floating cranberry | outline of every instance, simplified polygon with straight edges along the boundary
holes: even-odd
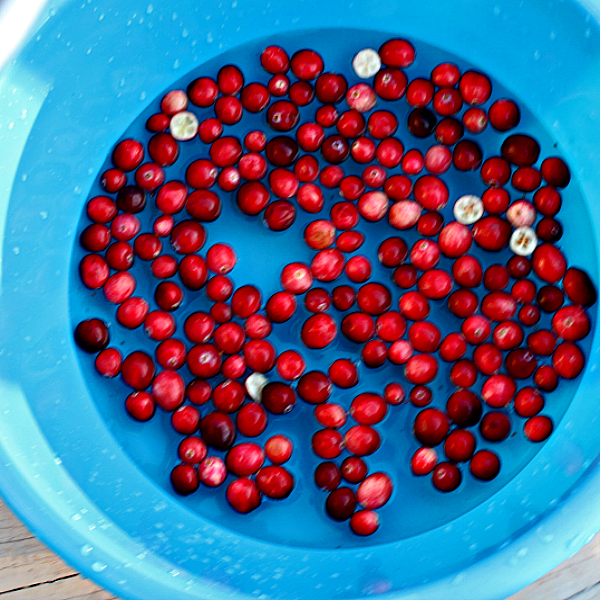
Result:
[[[319,371],[310,371],[302,376],[299,380],[297,386],[297,392],[300,397],[311,404],[319,404],[327,401],[331,394],[332,390],[332,382],[326,374]]]
[[[260,404],[253,402],[241,406],[241,407],[237,413],[236,420],[236,427],[241,434],[250,437],[255,437],[263,433],[266,428],[268,419],[265,411]]]
[[[461,427],[470,427],[476,425],[479,421],[481,417],[482,411],[481,403],[478,397],[471,390],[458,390],[449,397],[446,406],[446,411],[449,418],[457,425]]]
[[[200,430],[202,434],[202,439],[208,444],[220,450],[226,450],[232,447],[236,436],[236,432],[234,424],[231,417],[223,413],[217,412],[210,412],[201,421],[200,426]]]
[[[261,502],[261,498],[260,491],[256,483],[252,479],[245,477],[240,477],[229,484],[226,493],[227,500],[236,511],[243,513],[248,513],[257,508]]]
[[[501,149],[502,156],[511,163],[517,166],[529,166],[535,163],[539,156],[540,150],[540,146],[534,139],[529,136],[521,134],[515,134],[506,138],[502,144]]]
[[[449,431],[450,426],[446,415],[438,409],[434,408],[426,408],[417,414],[414,424],[414,434],[420,442],[427,446],[435,446],[441,443],[446,437]]]
[[[511,425],[509,417],[504,413],[492,411],[485,414],[480,422],[480,432],[485,439],[489,441],[501,441],[507,438],[511,429]]]
[[[374,428],[366,425],[355,425],[346,431],[343,437],[343,443],[347,451],[357,456],[365,456],[373,454],[380,447],[381,441],[379,434]]]
[[[571,342],[564,342],[558,345],[552,356],[552,365],[558,374],[565,379],[574,379],[580,374],[583,369],[585,361],[583,354],[577,345]]]
[[[321,313],[310,316],[305,322],[302,327],[301,337],[305,345],[310,348],[319,349],[324,348],[333,342],[337,334],[337,326],[333,318],[326,314]]]
[[[227,474],[227,470],[224,462],[220,457],[208,456],[198,465],[198,474],[201,482],[210,487],[218,487],[225,481]]]
[[[553,423],[549,417],[542,415],[537,415],[527,420],[524,426],[524,433],[526,438],[533,442],[539,442],[543,441],[549,437],[553,430]]]
[[[490,406],[494,408],[498,408],[506,406],[511,402],[516,392],[516,384],[512,378],[503,374],[495,374],[487,378],[484,383],[482,388],[481,395],[482,399]]]
[[[511,225],[502,218],[493,215],[484,217],[475,223],[472,228],[473,238],[477,245],[486,250],[491,251],[498,251],[508,245],[512,231]]]
[[[356,498],[354,493],[348,486],[335,489],[329,493],[325,504],[328,515],[338,521],[344,521],[349,519],[354,513],[356,506]]]
[[[108,327],[102,320],[95,318],[82,320],[77,326],[75,330],[75,339],[80,348],[90,353],[94,353],[103,350],[108,346],[110,339]]]
[[[442,462],[437,464],[433,471],[432,481],[436,489],[445,492],[449,492],[457,489],[460,484],[462,479],[460,471],[455,465],[447,462]]]
[[[591,306],[596,302],[597,296],[596,290],[587,273],[575,267],[571,267],[566,270],[563,279],[563,287],[566,294],[571,302],[585,306]]]
[[[306,49],[298,51],[292,55],[290,62],[290,67],[293,73],[298,79],[307,80],[311,80],[315,79],[323,72],[324,64],[322,59],[319,54],[314,51]]]
[[[311,446],[316,455],[325,459],[330,459],[338,457],[341,453],[343,449],[343,438],[341,433],[335,429],[328,428],[316,431],[311,438]]]
[[[541,175],[548,184],[555,187],[563,188],[567,186],[570,181],[570,173],[568,167],[562,159],[558,157],[548,157],[542,161],[540,171],[541,169]]]
[[[498,457],[494,452],[487,450],[480,450],[474,454],[470,462],[469,467],[472,474],[477,478],[485,481],[489,481],[495,478],[498,474],[500,470],[500,461]]]
[[[444,443],[444,451],[448,459],[454,462],[466,462],[470,460],[474,454],[476,443],[475,437],[470,431],[462,429],[455,429],[448,435]]]

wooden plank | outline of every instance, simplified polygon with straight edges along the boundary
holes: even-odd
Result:
[[[0,593],[1,600],[119,600],[107,592],[100,589],[92,583],[78,575],[73,575],[55,581],[23,588],[16,590]]]
[[[515,595],[511,596],[509,600],[585,600],[600,599],[600,535],[597,535],[590,543],[585,546],[576,554],[562,563],[543,577]]]
[[[4,504],[0,502],[0,600],[119,600],[114,596],[99,588],[90,581],[82,577],[38,541],[17,519]]]

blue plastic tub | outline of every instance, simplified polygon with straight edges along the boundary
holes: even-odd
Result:
[[[523,126],[537,135],[545,155],[561,154],[570,166],[573,181],[564,193],[562,245],[571,265],[585,269],[597,285],[600,200],[597,182],[600,130],[600,6],[586,2],[482,2],[463,0],[412,3],[284,2],[269,4],[245,0],[216,3],[129,1],[117,7],[107,0],[52,2],[26,45],[2,71],[0,82],[0,229],[3,238],[0,273],[0,492],[11,507],[40,539],[87,576],[126,600],[249,598],[284,600],[379,597],[410,599],[503,600],[572,555],[599,530],[600,454],[596,308],[590,311],[595,329],[582,344],[588,357],[584,374],[548,398],[548,409],[556,428],[547,442],[535,446],[522,438],[522,420],[512,418],[516,436],[499,449],[504,464],[500,477],[489,485],[467,478],[454,494],[443,495],[408,472],[409,457],[417,446],[409,431],[416,408],[397,406],[386,419],[386,443],[370,462],[372,469],[392,471],[397,484],[391,502],[381,510],[382,530],[363,540],[327,517],[322,509],[324,498],[307,476],[318,462],[309,447],[311,406],[299,404],[291,415],[274,418],[274,430],[289,433],[297,448],[289,468],[297,474],[297,487],[286,502],[270,504],[247,516],[235,514],[224,502],[223,491],[179,497],[170,489],[169,474],[176,461],[177,436],[164,412],[143,426],[125,416],[122,403],[128,389],[120,382],[102,380],[93,370],[93,358],[79,351],[72,338],[75,324],[90,315],[111,319],[107,307],[78,281],[77,264],[83,253],[78,243],[86,200],[101,192],[98,177],[115,142],[129,135],[143,135],[143,118],[155,112],[164,91],[184,87],[194,76],[213,75],[224,62],[233,62],[258,78],[257,57],[264,46],[278,42],[290,51],[309,46],[322,53],[327,68],[346,71],[355,51],[398,36],[412,40],[419,51],[410,76],[427,75],[435,63],[449,57],[462,67],[483,70],[495,80],[494,97],[514,97],[523,109]],[[233,273],[236,284],[258,281],[265,298],[277,289],[280,268],[306,249],[301,242],[268,233],[259,221],[241,216],[227,204],[222,218],[209,232],[209,242],[234,240],[240,260]],[[277,348],[300,347],[297,324],[280,326],[274,341]],[[357,391],[366,391],[394,378],[392,366],[365,374]],[[127,352],[145,343],[142,332],[126,337],[122,332],[114,337]],[[357,345],[342,341],[332,351],[336,357],[359,355]],[[464,193],[482,186],[475,174],[452,191]],[[365,253],[375,251],[378,228],[371,229]],[[312,353],[308,368],[319,368],[324,355]],[[294,226],[298,233],[311,217],[303,215]],[[508,253],[486,258],[488,263],[506,260]],[[376,267],[373,279],[385,281],[385,271]],[[172,178],[183,177],[183,165],[170,172]],[[187,149],[188,158],[202,153]]]

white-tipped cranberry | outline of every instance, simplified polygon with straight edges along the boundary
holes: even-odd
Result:
[[[387,213],[389,205],[389,200],[387,195],[380,191],[369,191],[360,197],[357,204],[360,215],[368,221],[374,222],[382,220]]]
[[[372,77],[381,69],[381,59],[377,51],[368,47],[358,52],[353,59],[352,66],[358,77],[365,79]]]
[[[356,492],[356,496],[357,500],[365,509],[370,510],[376,509],[386,504],[390,497],[393,490],[393,485],[389,476],[381,472],[377,472],[366,477],[359,485]]]
[[[411,459],[411,468],[414,474],[419,476],[431,473],[435,467],[438,461],[438,454],[434,448],[423,446],[414,453]]]
[[[483,202],[478,196],[472,195],[464,195],[457,200],[454,206],[453,211],[455,218],[459,223],[467,225],[475,223],[477,221],[483,216],[484,210]]]
[[[165,95],[162,100],[160,106],[163,113],[170,116],[182,111],[185,111],[188,106],[188,97],[184,90],[172,90]]]
[[[220,485],[225,481],[227,474],[227,469],[225,463],[221,458],[213,456],[208,456],[198,465],[198,474],[201,482],[210,487],[216,487]]]
[[[370,111],[377,104],[377,96],[375,90],[368,85],[369,84],[359,83],[349,88],[346,94],[346,102],[350,108],[362,113]]]
[[[183,111],[175,114],[171,117],[169,127],[171,135],[175,140],[182,141],[187,141],[193,139],[197,134],[199,127],[199,123],[196,115],[188,111]]]
[[[525,200],[518,200],[510,205],[506,213],[506,217],[513,227],[519,228],[520,227],[531,227],[534,223],[536,219],[536,211],[533,204]]]
[[[513,253],[520,256],[527,256],[533,253],[538,243],[537,237],[535,232],[531,227],[523,226],[516,229],[511,236],[509,246]]]
[[[409,229],[417,223],[422,213],[422,206],[413,200],[401,200],[394,203],[390,208],[388,214],[389,223],[397,229]]]

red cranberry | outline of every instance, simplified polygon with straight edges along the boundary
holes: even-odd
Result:
[[[316,349],[320,349],[324,348],[333,342],[337,334],[337,326],[334,319],[330,316],[323,313],[311,315],[303,324],[301,333],[301,337],[305,345],[310,348]]]
[[[115,165],[124,172],[132,171],[141,164],[144,157],[144,152],[142,144],[136,140],[130,139],[125,139],[117,144],[113,152],[112,158]]]
[[[484,75],[475,71],[466,71],[461,77],[459,83],[459,90],[463,98],[467,104],[477,105],[485,103],[489,98],[491,94],[491,83],[488,78]]]
[[[273,463],[277,465],[283,464],[289,460],[292,454],[293,448],[292,440],[281,434],[276,434],[267,440],[264,447],[265,453],[268,459]]]
[[[455,490],[460,485],[462,477],[459,469],[453,464],[446,462],[441,462],[433,470],[432,482],[437,489],[444,492],[449,492]]]
[[[171,474],[171,482],[174,488],[179,494],[186,495],[193,493],[199,488],[199,482],[197,473],[192,465],[180,464],[172,469]]]
[[[270,412],[277,415],[282,415],[291,411],[296,403],[296,395],[291,387],[283,383],[275,382],[270,382],[262,389],[262,402],[265,408]]]
[[[252,402],[242,406],[237,413],[236,420],[236,425],[239,432],[248,437],[254,437],[260,435],[266,429],[267,423],[267,414],[260,404]]]
[[[356,493],[356,499],[366,510],[373,510],[382,507],[388,502],[393,490],[393,485],[390,478],[386,473],[378,472],[367,476],[364,480],[359,483]]]
[[[155,368],[151,357],[142,351],[134,351],[126,356],[122,364],[121,375],[125,383],[136,390],[143,390],[150,386],[155,374]]]
[[[524,433],[526,438],[533,442],[539,442],[543,441],[549,437],[553,430],[553,423],[549,417],[541,415],[537,415],[527,420],[524,426]]]
[[[305,49],[298,51],[292,55],[290,62],[290,67],[293,73],[298,79],[305,80],[311,80],[315,79],[323,72],[324,64],[322,59],[319,54],[311,50]]]
[[[573,342],[564,342],[558,345],[552,356],[552,365],[558,374],[566,379],[574,379],[580,374],[583,369],[585,361],[582,351]]]
[[[413,455],[411,459],[411,470],[416,476],[426,475],[432,472],[438,461],[438,457],[437,453],[433,448],[425,447],[420,447]]]
[[[454,462],[466,462],[470,460],[474,454],[476,443],[475,437],[470,431],[461,429],[455,429],[449,434],[444,443],[444,451],[448,459]]]
[[[80,348],[90,353],[98,352],[104,349],[108,346],[110,339],[108,328],[104,322],[96,318],[82,320],[77,326],[75,330],[75,339]]]
[[[324,427],[335,429],[341,428],[347,422],[347,414],[345,409],[339,404],[329,402],[325,402],[316,406],[314,410],[314,414],[317,421]]]
[[[335,463],[331,462],[321,462],[315,470],[314,479],[317,486],[324,491],[332,491],[338,487],[341,482],[341,474],[339,469]]]
[[[343,449],[343,438],[341,433],[334,429],[329,428],[319,430],[314,433],[311,439],[311,446],[315,454],[321,458],[330,459],[338,457],[341,453]]]
[[[540,171],[541,169],[541,175],[548,184],[555,187],[564,188],[570,183],[570,173],[568,167],[560,157],[548,157],[542,161]]]
[[[381,441],[380,437],[377,431],[370,426],[362,425],[356,425],[347,430],[343,438],[343,442],[346,449],[352,454],[359,456],[365,456],[373,454],[380,447]]]
[[[526,417],[530,417],[534,416],[543,410],[545,402],[540,392],[534,388],[530,387],[525,387],[518,391],[514,400],[514,405],[515,411],[519,416]]]
[[[251,370],[263,373],[270,371],[274,367],[276,360],[276,353],[274,348],[271,343],[265,340],[260,340],[251,340],[246,342],[243,349],[243,354],[247,365]]]
[[[420,442],[427,446],[435,446],[441,443],[446,437],[449,431],[450,426],[446,415],[438,409],[434,408],[426,408],[417,414],[414,424],[414,434]]]
[[[507,438],[511,429],[510,418],[504,413],[492,411],[485,414],[481,420],[480,425],[480,431],[482,436],[489,441],[501,441]]]
[[[331,394],[332,388],[332,382],[326,374],[318,371],[310,371],[302,376],[299,380],[297,386],[297,392],[300,397],[306,401],[313,404],[319,404],[328,400]]]
[[[354,493],[349,487],[338,487],[329,493],[326,502],[326,510],[329,516],[338,521],[344,521],[349,519],[354,513],[356,506],[356,498]]]
[[[294,488],[294,478],[284,467],[278,466],[266,466],[259,470],[256,476],[256,483],[260,491],[269,498],[280,499],[288,497]]]
[[[497,455],[491,451],[487,450],[480,450],[474,454],[470,462],[469,467],[472,474],[477,478],[485,481],[489,481],[495,478],[498,474],[500,470],[500,461]]]
[[[228,487],[226,493],[226,497],[231,506],[237,511],[243,513],[248,513],[257,508],[261,502],[261,498],[260,491],[255,481],[246,477],[241,477],[231,482]]]
[[[419,138],[423,138],[427,137],[433,133],[435,129],[437,120],[433,112],[424,107],[416,108],[409,114],[407,124],[410,133]]]
[[[563,278],[563,287],[566,294],[571,302],[585,306],[591,306],[596,302],[597,296],[594,286],[586,272],[574,267],[567,269]]]
[[[220,457],[208,456],[198,465],[198,474],[201,482],[210,487],[217,487],[225,481],[227,474],[227,470],[224,462]]]
[[[482,411],[481,403],[478,397],[471,390],[456,390],[449,398],[446,405],[446,411],[449,418],[457,425],[461,427],[470,427],[476,425],[479,421],[481,417]]]

